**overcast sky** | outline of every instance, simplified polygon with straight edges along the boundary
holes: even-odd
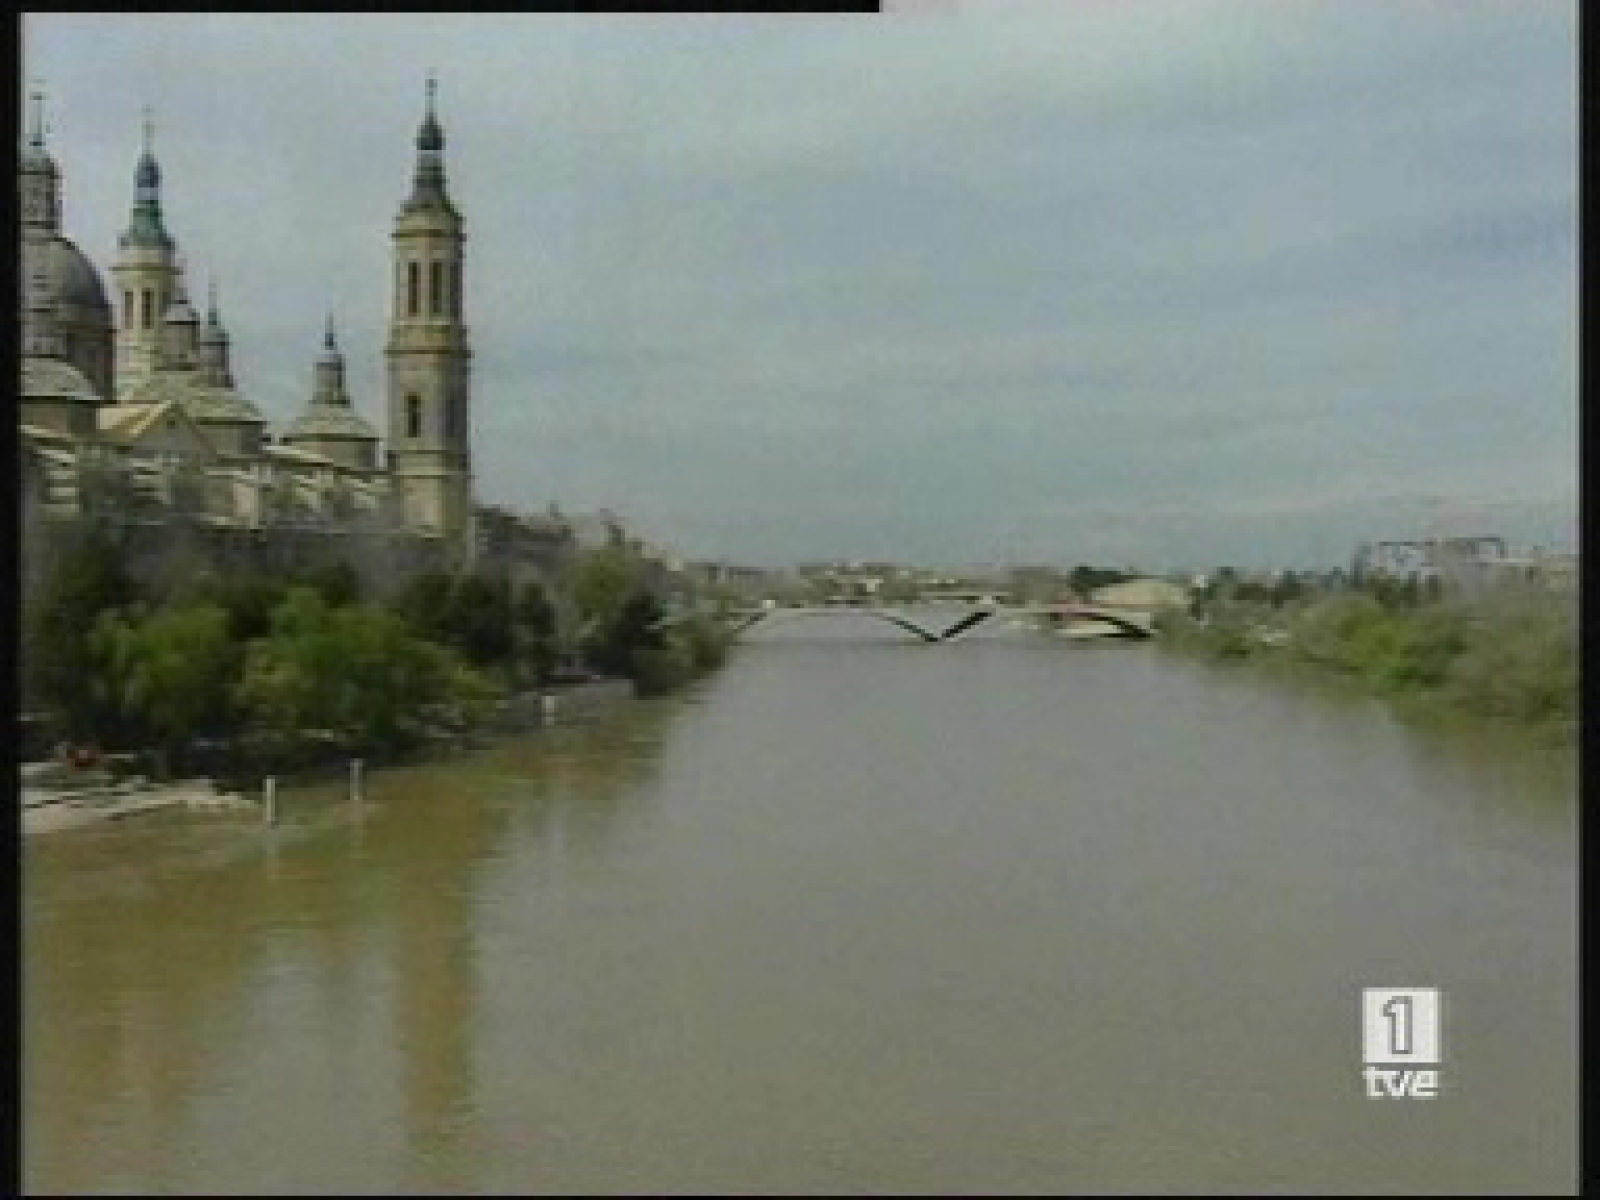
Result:
[[[277,423],[306,403],[325,311],[336,313],[356,406],[382,429],[390,224],[410,182],[427,71],[437,70],[451,192],[468,225],[465,305],[474,345],[474,449],[479,500],[523,508],[613,509],[644,535],[681,554],[767,563],[834,556],[945,563],[1086,561],[1155,567],[1338,565],[1361,539],[1478,531],[1571,546],[1576,525],[1575,5],[1540,1],[939,3],[920,16],[737,17],[30,15],[24,22],[23,76],[43,81],[68,234],[106,271],[127,218],[144,104],[153,109],[168,225],[187,259],[195,301],[216,277],[242,389]]]

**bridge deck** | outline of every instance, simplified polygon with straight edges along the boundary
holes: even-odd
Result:
[[[730,610],[724,615],[733,621],[735,635],[741,634],[771,618],[789,616],[857,614],[876,617],[931,643],[951,642],[996,617],[1040,616],[1061,619],[1088,619],[1114,626],[1125,636],[1143,638],[1153,637],[1153,614],[1146,610],[1077,603],[1023,605],[1007,604],[964,604],[957,607],[968,609],[947,626],[941,620],[937,628],[927,620],[935,613],[948,613],[949,607],[924,604],[901,605],[784,605]]]

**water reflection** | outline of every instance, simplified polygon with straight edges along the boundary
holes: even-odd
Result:
[[[30,1187],[72,1191],[110,1187],[191,1188],[207,1156],[185,1158],[171,1133],[202,1122],[195,1107],[238,1102],[240,1121],[252,1123],[299,1102],[293,1093],[231,1090],[227,1058],[254,1044],[270,1059],[274,1042],[310,1031],[316,1043],[357,1048],[370,1041],[374,1021],[387,1016],[387,1054],[402,1097],[400,1155],[422,1190],[466,1186],[450,1167],[470,1158],[459,1144],[474,1109],[478,992],[475,901],[484,876],[515,830],[522,841],[554,840],[558,853],[600,854],[653,769],[673,708],[657,706],[497,743],[478,753],[369,775],[362,804],[350,804],[341,783],[283,789],[279,826],[263,829],[252,815],[166,815],[31,840],[25,865],[25,1166]],[[290,993],[315,1002],[295,1020],[273,1016]],[[229,1155],[218,1152],[208,1164],[225,1169]],[[289,1091],[317,1085],[302,1076]]]

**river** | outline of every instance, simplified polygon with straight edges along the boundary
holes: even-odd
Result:
[[[31,1191],[1049,1192],[1104,1191],[1571,1191],[1577,1186],[1577,773],[1570,759],[1476,731],[1415,730],[1363,697],[1186,661],[1148,643],[1077,643],[1004,633],[939,647],[847,622],[760,634],[692,691],[424,765],[371,773],[359,808],[335,784],[284,790],[275,829],[246,814],[171,813],[29,839],[23,863],[24,1185]],[[1361,1077],[1360,990],[1371,985],[1443,989],[1441,1095],[1369,1099]]]

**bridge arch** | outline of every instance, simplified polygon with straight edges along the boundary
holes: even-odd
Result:
[[[768,623],[780,615],[792,617],[841,613],[866,615],[884,621],[916,636],[926,643],[936,643],[944,639],[944,634],[927,628],[900,613],[888,609],[868,607],[841,606],[824,608],[818,607],[781,606],[768,609],[762,609],[752,613],[734,627],[735,636],[745,633],[759,624]]]
[[[892,625],[929,644],[953,642],[980,625],[1002,614],[1017,616],[1029,615],[1056,618],[1087,618],[1114,627],[1121,636],[1147,640],[1154,636],[1151,614],[1141,611],[1125,611],[1093,605],[1078,604],[1026,605],[975,605],[941,628],[931,627],[894,608],[875,606],[840,606],[786,605],[729,613],[731,633],[736,637],[759,625],[776,619],[810,616],[864,615]],[[658,621],[657,628],[664,628],[688,619],[691,614],[681,614]]]

